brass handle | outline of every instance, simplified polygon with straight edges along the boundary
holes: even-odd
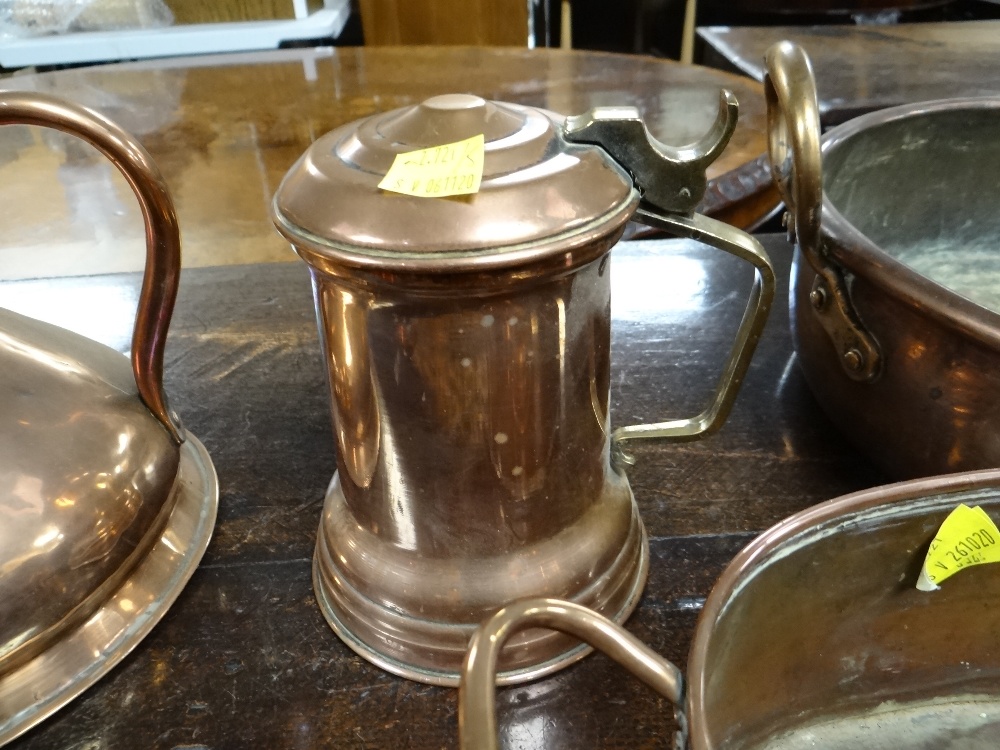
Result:
[[[686,726],[683,715],[684,685],[683,675],[677,667],[654,652],[621,627],[595,612],[580,605],[555,599],[534,598],[515,602],[503,608],[478,628],[471,639],[463,667],[459,689],[459,743],[461,750],[496,750],[498,746],[495,712],[495,683],[497,658],[506,640],[517,632],[530,627],[545,627],[575,636],[603,652],[654,690],[671,700],[677,708],[681,731],[675,741],[675,747],[684,747]]]
[[[695,417],[650,424],[632,425],[616,429],[612,434],[613,458],[617,464],[633,465],[635,459],[621,448],[623,442],[638,438],[657,438],[681,442],[696,440],[718,430],[729,415],[765,325],[775,295],[775,273],[767,253],[757,240],[745,232],[700,214],[688,216],[659,212],[653,207],[641,206],[634,219],[677,236],[689,238],[720,249],[752,264],[756,272],[748,303],[722,376],[710,405]]]
[[[47,95],[24,92],[2,92],[0,96],[0,125],[21,124],[49,127],[78,137],[94,146],[116,166],[128,182],[140,204],[145,225],[146,261],[131,345],[131,364],[140,398],[178,443],[183,442],[183,429],[177,417],[169,409],[162,385],[163,353],[180,276],[180,242],[178,226],[172,202],[163,178],[151,157],[138,141],[118,126],[92,110]]]
[[[822,204],[822,173],[820,143],[820,125],[817,92],[810,62],[803,49],[790,42],[780,42],[766,51],[764,85],[767,108],[768,146],[772,176],[788,212],[786,223],[789,233],[795,236],[813,265],[819,254],[819,235]]]
[[[767,109],[768,143],[772,175],[787,208],[786,223],[790,240],[795,241],[818,277],[808,297],[821,323],[837,349],[841,364],[848,376],[855,380],[868,381],[875,379],[880,372],[881,358],[877,343],[862,323],[852,303],[842,269],[830,258],[824,247],[820,229],[823,198],[819,108],[814,77],[808,56],[798,45],[785,41],[772,46],[766,53],[764,84]]]
[[[774,297],[775,275],[768,256],[758,241],[742,231],[694,212],[704,195],[707,184],[706,169],[723,151],[735,130],[738,116],[738,103],[731,92],[721,89],[717,114],[712,126],[697,142],[681,148],[667,146],[651,136],[635,108],[596,108],[585,114],[567,118],[563,132],[568,140],[600,146],[632,175],[643,196],[635,220],[677,236],[691,238],[719,248],[751,263],[756,273],[750,299],[722,377],[711,404],[697,417],[617,428],[612,435],[612,460],[617,466],[634,464],[634,458],[623,450],[622,443],[634,438],[658,438],[676,441],[691,441],[712,433],[722,425],[730,412],[765,324]]]

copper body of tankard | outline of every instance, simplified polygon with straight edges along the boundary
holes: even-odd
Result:
[[[635,436],[692,440],[722,425],[745,372],[773,296],[773,273],[760,245],[745,233],[693,213],[705,190],[705,167],[722,151],[735,124],[736,102],[723,91],[716,125],[700,142],[675,149],[651,139],[634,109],[605,107],[575,118],[465,95],[444,96],[339,128],[318,140],[287,175],[273,201],[274,222],[311,269],[338,447],[337,469],[327,493],[314,560],[314,584],[321,608],[334,630],[359,654],[394,673],[435,684],[456,684],[468,639],[480,621],[508,601],[526,596],[560,596],[623,622],[638,602],[648,567],[648,545],[623,468],[630,460],[620,445]],[[751,262],[757,272],[750,303],[713,404],[696,418],[610,429],[610,250],[631,218],[711,244]],[[472,196],[429,199],[386,192],[377,187],[397,155],[481,135],[486,144],[481,188]],[[501,682],[517,682],[549,673],[587,653],[567,635],[530,629],[509,642],[500,660]]]

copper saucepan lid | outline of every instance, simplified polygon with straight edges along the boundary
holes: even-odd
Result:
[[[218,495],[217,479],[208,453],[169,410],[162,386],[163,351],[179,278],[180,242],[173,206],[161,176],[143,147],[119,127],[90,110],[42,94],[0,93],[0,124],[30,124],[58,129],[87,141],[109,158],[127,179],[140,204],[146,225],[147,259],[133,337],[131,362],[114,350],[63,329],[0,309],[0,526],[0,744],[5,743],[53,713],[104,675],[149,632],[180,592],[205,550],[214,524]]]

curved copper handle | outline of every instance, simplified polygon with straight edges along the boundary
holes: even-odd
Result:
[[[463,667],[459,689],[459,743],[461,750],[497,750],[498,744],[495,711],[495,684],[497,659],[506,640],[517,632],[530,627],[545,627],[572,635],[599,649],[654,690],[668,698],[680,709],[684,699],[684,682],[682,673],[677,667],[654,652],[618,625],[593,611],[575,603],[547,598],[534,598],[514,602],[502,609],[479,627],[472,637]],[[686,727],[682,714],[678,715],[681,731],[675,742],[675,747],[683,747]]]
[[[766,53],[764,84],[767,109],[768,143],[772,175],[787,208],[786,223],[790,240],[797,243],[806,259],[818,276],[809,296],[810,303],[837,350],[842,367],[850,378],[861,381],[874,380],[880,372],[881,358],[877,343],[862,323],[852,303],[842,270],[827,255],[822,243],[821,218],[823,198],[819,108],[815,82],[809,58],[801,47],[787,40],[772,46]]]
[[[42,94],[23,92],[1,92],[0,97],[0,125],[21,124],[49,127],[78,137],[94,146],[117,167],[131,187],[140,205],[145,225],[146,261],[131,346],[132,368],[140,398],[178,443],[183,442],[183,429],[177,417],[169,409],[162,385],[164,347],[178,286],[180,271],[180,247],[179,230],[171,198],[161,174],[149,154],[136,139],[112,122],[90,109]]]

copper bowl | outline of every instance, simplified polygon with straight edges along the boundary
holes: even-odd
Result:
[[[1000,188],[1000,98],[958,99],[912,104],[868,114],[841,125],[820,138],[815,86],[808,59],[800,48],[785,41],[768,51],[765,82],[772,168],[788,208],[788,229],[796,244],[790,295],[792,331],[798,358],[809,385],[834,423],[894,478],[907,478],[1000,466],[1000,260],[1000,212],[997,205]]]
[[[538,599],[513,603],[483,624],[471,642],[460,692],[459,718],[462,750],[497,748],[492,663],[505,638],[530,626],[556,628],[590,642],[677,705],[680,731],[675,747],[697,750],[777,750],[814,747],[818,750],[923,750],[927,748],[994,748],[1000,732],[1000,610],[994,604],[1000,594],[1000,578],[994,565],[974,566],[943,582],[937,591],[916,589],[927,551],[944,519],[959,504],[978,505],[995,521],[1000,518],[1000,471],[993,470],[904,482],[848,495],[799,512],[762,534],[742,551],[724,571],[707,600],[696,629],[688,663],[686,686],[679,669],[654,653],[619,626],[576,604]]]

